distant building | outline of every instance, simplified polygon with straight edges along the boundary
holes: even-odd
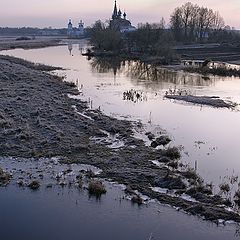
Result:
[[[117,2],[115,1],[114,9],[112,15],[112,19],[110,21],[110,28],[116,31],[119,31],[123,33],[127,32],[131,32],[136,30],[136,28],[132,26],[130,21],[128,19],[127,21],[127,16],[126,12],[122,13],[121,9],[119,8],[118,10],[117,6]]]
[[[68,25],[67,34],[69,38],[83,38],[85,34],[84,28],[84,24],[82,20],[79,23],[78,27],[73,27],[73,25],[71,20],[70,18]]]

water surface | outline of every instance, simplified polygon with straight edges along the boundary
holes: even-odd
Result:
[[[184,147],[182,161],[190,164],[191,168],[195,166],[195,162],[197,162],[197,170],[204,179],[209,182],[213,182],[217,186],[222,182],[228,181],[225,177],[236,176],[240,174],[240,166],[239,162],[240,150],[239,146],[240,138],[240,114],[239,110],[220,109],[171,101],[163,98],[166,91],[176,88],[184,89],[198,95],[218,96],[226,100],[240,103],[240,78],[225,78],[217,77],[203,78],[198,75],[179,72],[179,73],[162,70],[157,71],[148,66],[134,62],[121,62],[116,59],[111,59],[111,61],[95,59],[89,60],[80,54],[88,47],[87,42],[83,40],[78,43],[42,49],[24,50],[19,49],[1,52],[1,53],[17,56],[34,62],[47,64],[64,67],[69,70],[57,73],[66,76],[67,81],[76,82],[81,93],[80,98],[88,101],[93,108],[99,108],[107,114],[120,118],[128,118],[131,120],[139,120],[145,124],[146,130],[150,129],[156,132],[160,129],[166,130],[167,132],[174,140],[172,144]],[[142,93],[142,101],[123,101],[123,93],[132,89]]]
[[[150,129],[154,132],[165,131],[173,138],[173,145],[182,145],[182,160],[193,166],[197,160],[198,171],[208,182],[212,181],[216,186],[223,181],[229,181],[223,176],[239,175],[240,171],[239,159],[240,149],[238,145],[240,138],[240,112],[226,109],[215,109],[210,107],[196,106],[167,100],[162,97],[169,88],[178,88],[185,89],[199,95],[216,95],[228,100],[240,103],[240,78],[223,78],[213,77],[206,79],[196,75],[171,72],[159,69],[158,71],[136,62],[119,62],[118,60],[104,61],[93,59],[89,60],[82,56],[81,52],[88,46],[85,40],[75,44],[42,49],[26,50],[17,49],[1,52],[39,63],[43,63],[66,68],[67,70],[56,72],[66,76],[66,80],[76,82],[81,93],[79,98],[87,100],[93,108],[100,108],[104,113],[120,118],[141,121],[145,126],[146,131]],[[1,239],[7,240],[22,239],[117,239],[152,239],[186,239],[238,239],[238,228],[234,225],[218,226],[178,211],[172,208],[154,203],[139,207],[124,199],[124,194],[120,187],[106,183],[108,191],[100,201],[89,197],[86,190],[76,191],[76,189],[56,187],[49,189],[42,188],[36,192],[19,188],[13,184],[6,188],[0,188],[0,233]],[[141,100],[133,101],[123,99],[123,93],[132,89],[142,94]]]

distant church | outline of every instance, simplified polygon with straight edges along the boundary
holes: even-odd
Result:
[[[79,23],[78,27],[73,27],[73,25],[71,20],[70,18],[68,25],[67,34],[69,38],[83,38],[85,33],[84,28],[84,24],[82,20]]]
[[[110,28],[116,31],[119,31],[123,33],[135,31],[136,29],[136,28],[132,26],[130,21],[128,19],[127,21],[127,16],[126,12],[122,13],[122,10],[121,12],[120,7],[118,11],[117,5],[117,1],[115,1],[114,10],[113,9],[112,19],[110,21]]]

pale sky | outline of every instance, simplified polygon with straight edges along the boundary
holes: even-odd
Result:
[[[0,27],[21,27],[25,26],[38,27],[51,27],[64,28],[69,18],[72,19],[75,26],[79,20],[82,19],[86,25],[90,25],[95,21],[99,19],[104,21],[111,18],[113,8],[114,0],[0,0]],[[117,0],[122,10],[126,10],[128,19],[130,19],[135,26],[140,22],[158,22],[163,16],[168,23],[170,15],[175,8],[187,2],[189,0]],[[191,2],[196,3],[201,6],[206,6],[218,10],[225,20],[226,24],[234,27],[240,29],[240,0],[191,0]]]

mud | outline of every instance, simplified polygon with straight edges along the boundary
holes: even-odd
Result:
[[[184,199],[181,195],[186,194],[191,187],[198,187],[200,183],[191,178],[191,174],[186,177],[180,170],[170,167],[170,163],[176,163],[180,157],[180,150],[176,147],[166,147],[162,149],[156,149],[145,145],[144,141],[134,138],[133,129],[135,125],[142,126],[138,123],[118,120],[104,115],[99,111],[93,111],[88,109],[87,103],[69,97],[69,95],[77,95],[78,91],[73,84],[68,84],[58,77],[35,68],[33,64],[28,64],[24,61],[0,57],[0,147],[1,157],[8,157],[2,162],[0,161],[1,166],[7,161],[9,157],[13,157],[13,164],[23,158],[37,161],[43,158],[49,158],[49,162],[44,165],[48,166],[55,157],[60,157],[61,164],[85,164],[97,167],[102,170],[98,177],[124,184],[132,191],[132,200],[141,203],[136,191],[149,197],[156,199],[162,203],[171,205],[190,213],[199,215],[208,220],[218,221],[218,219],[240,221],[240,214],[227,210],[228,206],[220,196],[214,196],[202,191],[200,196],[198,191],[191,195],[198,200],[192,201]],[[72,179],[65,178],[66,175],[71,175],[71,171],[66,170],[65,174],[55,176],[53,171],[53,178],[64,186],[72,184]],[[109,135],[122,142],[120,146],[113,148],[104,142],[97,142],[97,138],[109,138]],[[162,187],[171,190],[180,190],[177,195],[170,195],[153,191],[153,187]],[[41,187],[41,182],[44,172],[41,166],[38,173],[32,181],[40,182],[40,186],[35,182],[32,186]],[[79,177],[74,179],[74,184],[81,185],[81,174],[78,170]],[[153,161],[162,161],[162,166],[156,166]],[[33,168],[29,169],[28,180],[30,179]],[[32,184],[22,182],[19,186]],[[12,171],[14,181],[16,172]],[[52,182],[45,186],[52,187]],[[18,183],[23,180],[19,179]]]

